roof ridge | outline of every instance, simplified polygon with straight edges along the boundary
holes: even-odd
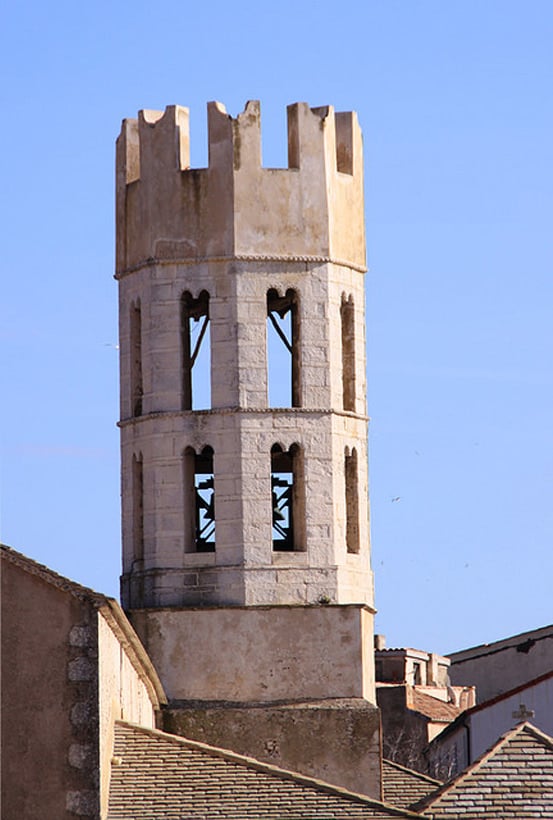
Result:
[[[553,677],[553,670],[550,670],[524,683],[518,685],[505,692],[496,695],[469,708],[464,712],[471,714],[491,705],[506,699],[526,689],[552,677]]]
[[[99,605],[105,604],[109,601],[114,599],[107,596],[68,578],[56,572],[44,564],[38,562],[0,542],[0,556],[8,561],[33,575],[40,578],[61,590],[68,592],[79,598],[85,598],[93,601]]]
[[[553,677],[553,670],[538,676],[523,684],[520,684],[505,692],[494,696],[462,711],[456,717],[438,736],[442,739],[447,736],[459,726],[466,718],[484,709],[501,702],[527,689]],[[427,744],[430,746],[436,738],[435,738]]]
[[[390,760],[384,757],[382,761],[385,764],[409,775],[420,779],[437,786],[441,786],[444,782],[400,764],[395,761]]]
[[[284,769],[232,751],[180,736],[171,734],[158,729],[151,729],[122,720],[116,720],[116,726],[146,735],[155,737],[177,745],[203,752],[209,755],[221,758],[272,776],[287,780],[346,799],[352,802],[376,808],[382,808],[399,817],[411,817],[415,818],[419,816],[408,810],[399,808],[367,796],[347,790],[310,776]]]
[[[547,625],[528,630],[489,642],[486,642],[452,652],[445,655],[452,660],[452,664],[461,662],[466,659],[460,659],[459,661],[453,660],[454,656],[459,656],[465,653],[474,653],[478,650],[487,650],[479,654],[494,654],[502,649],[499,648],[493,649],[501,644],[505,644],[504,648],[514,648],[515,644],[511,646],[508,645],[511,641],[516,642],[520,639],[531,635],[549,630],[550,635],[540,635],[533,640],[540,640],[550,636],[553,629],[553,624],[547,624]]]

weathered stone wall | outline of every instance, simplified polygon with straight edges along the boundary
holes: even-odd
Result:
[[[365,268],[362,137],[354,112],[335,113],[332,107],[313,109],[303,102],[288,107],[288,139],[289,169],[270,169],[261,167],[259,102],[250,102],[234,121],[219,102],[208,105],[209,168],[190,169],[188,109],[171,105],[164,111],[140,111],[137,120],[124,120],[117,146],[117,271],[125,271],[151,259],[193,259],[208,257],[251,255],[288,256],[329,256],[349,262],[361,269]]]
[[[353,606],[274,607],[182,609],[174,608],[133,611],[130,615],[134,627],[144,643],[159,674],[169,701],[187,700],[261,702],[296,699],[370,698],[374,691],[372,652],[372,612],[365,608]]]
[[[47,583],[8,560],[1,560],[1,619],[2,777],[2,817],[8,819],[42,820],[50,818],[98,817],[98,754],[99,728],[97,662],[97,625],[96,610],[91,604]]]
[[[376,688],[377,702],[380,710],[382,723],[382,751],[384,757],[408,768],[427,773],[427,764],[422,752],[428,743],[428,727],[429,721],[427,717],[409,708],[407,704],[407,689],[405,685],[390,685]]]
[[[100,784],[101,816],[106,817],[109,792],[109,779],[113,749],[114,721],[125,720],[149,728],[156,728],[156,710],[159,706],[157,698],[152,696],[152,686],[146,680],[147,671],[138,667],[135,655],[131,657],[121,638],[120,630],[114,631],[113,619],[106,620],[106,615],[100,610],[97,615],[98,621],[98,632],[99,660],[98,664],[100,733],[99,741],[100,767],[101,780]]]
[[[165,730],[185,737],[228,749],[289,770],[313,777],[349,790],[381,800],[380,749],[380,720],[378,710],[364,700],[345,699],[305,703],[239,705],[233,704],[190,704],[164,710],[163,717]]]

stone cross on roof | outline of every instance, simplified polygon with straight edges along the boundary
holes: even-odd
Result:
[[[512,711],[512,717],[516,718],[520,721],[525,721],[535,716],[535,711],[530,709],[526,708],[525,704],[521,703],[518,711]]]

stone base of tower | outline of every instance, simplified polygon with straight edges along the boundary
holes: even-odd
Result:
[[[303,702],[243,704],[186,702],[170,704],[162,713],[163,729],[168,732],[240,753],[264,762],[322,780],[350,791],[381,799],[380,728],[380,711],[366,700],[353,698]]]
[[[128,613],[161,679],[170,704],[163,714],[164,730],[216,745],[380,799],[380,720],[375,695],[373,635],[373,609],[364,605],[284,606],[140,609]]]
[[[321,700],[331,698],[363,698],[376,705],[374,676],[373,611],[368,605],[342,605],[175,608],[130,610],[128,614],[160,677],[169,701],[221,701],[250,703],[299,700]]]

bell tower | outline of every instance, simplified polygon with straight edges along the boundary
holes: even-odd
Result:
[[[163,112],[141,111],[137,119],[124,121],[117,145],[117,274],[120,298],[121,411],[123,539],[122,601],[156,666],[172,704],[165,717],[173,730],[238,750],[254,704],[264,704],[265,732],[279,734],[277,760],[256,747],[245,753],[333,781],[331,763],[320,763],[327,752],[291,753],[300,724],[308,745],[310,710],[318,702],[318,719],[338,700],[327,729],[348,736],[345,699],[352,700],[348,718],[366,722],[362,753],[366,773],[349,776],[341,785],[377,795],[379,779],[372,645],[373,593],[369,537],[363,273],[365,269],[362,138],[355,114],[297,104],[288,107],[288,169],[262,168],[259,103],[251,101],[235,120],[217,103],[208,104],[209,167],[190,169],[188,109],[172,105]],[[305,703],[305,722],[287,714],[285,705]],[[224,702],[228,707],[210,722],[206,714]]]

